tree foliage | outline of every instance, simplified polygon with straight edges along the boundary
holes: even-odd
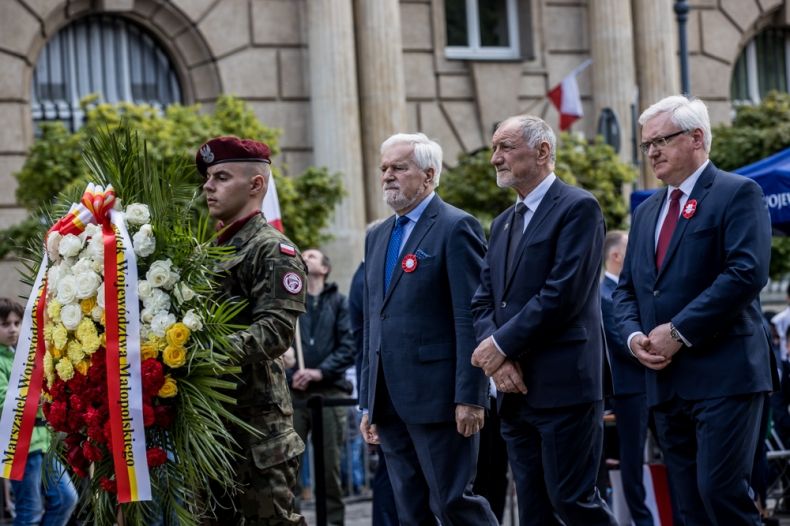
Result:
[[[196,148],[212,136],[229,135],[255,139],[267,143],[275,156],[279,152],[278,139],[279,131],[265,126],[244,102],[229,96],[221,96],[211,112],[204,112],[199,105],[170,105],[163,111],[148,105],[123,102],[116,104],[97,104],[94,96],[81,101],[86,117],[84,126],[72,134],[59,122],[41,123],[39,136],[32,146],[25,164],[15,176],[18,180],[17,201],[32,213],[21,223],[0,232],[0,258],[10,253],[22,256],[22,250],[48,223],[42,210],[49,207],[60,192],[72,185],[82,190],[88,174],[81,155],[88,140],[107,129],[113,130],[126,121],[144,143],[151,162],[164,164],[193,163]],[[273,171],[277,186],[286,234],[300,247],[317,246],[329,238],[324,229],[329,224],[334,208],[344,194],[339,174],[330,174],[326,169],[311,167],[303,174],[294,178],[281,176],[280,167],[275,164]],[[194,185],[201,185],[200,175],[194,169]]]
[[[737,108],[735,117],[731,125],[718,125],[712,131],[713,140],[710,156],[712,161],[721,169],[732,170],[757,161],[780,151],[790,146],[790,93],[770,92],[759,105],[745,105]],[[770,270],[771,277],[776,279],[790,272],[790,237],[775,237],[772,241],[772,250]]]
[[[632,166],[620,160],[615,151],[599,137],[589,142],[577,135],[562,133],[559,138],[555,174],[565,182],[587,189],[597,198],[601,205],[608,229],[624,228],[629,210],[622,193],[623,185],[635,180],[636,172]],[[447,169],[442,177],[438,191],[445,200],[467,211],[479,219],[488,233],[492,219],[516,201],[513,190],[499,188],[495,183],[496,174],[490,163],[491,149],[483,149],[471,154],[464,154],[459,157],[457,166]]]

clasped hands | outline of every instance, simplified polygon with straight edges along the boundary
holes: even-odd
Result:
[[[670,337],[670,323],[666,323],[655,327],[646,337],[643,333],[639,333],[632,337],[630,343],[630,351],[644,366],[654,370],[661,370],[668,366],[671,362],[673,357],[683,345]]]
[[[516,362],[508,358],[497,349],[492,337],[488,337],[480,343],[473,352],[471,361],[472,365],[481,368],[486,375],[492,378],[497,389],[502,392],[509,393],[516,393],[527,394],[527,388],[523,380],[523,374],[520,365]]]

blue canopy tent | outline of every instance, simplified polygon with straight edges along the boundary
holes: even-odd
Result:
[[[765,196],[765,200],[769,210],[774,231],[790,236],[790,147],[771,156],[736,170],[734,172],[753,179],[760,185]],[[657,190],[641,190],[631,193],[631,207],[632,215],[635,208]]]

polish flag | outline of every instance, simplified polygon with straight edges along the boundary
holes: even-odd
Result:
[[[269,179],[268,189],[262,203],[262,212],[268,223],[281,232],[284,231],[282,223],[282,219],[274,175],[272,174]]]
[[[559,84],[549,91],[547,95],[560,114],[560,121],[559,125],[561,132],[569,129],[573,122],[574,122],[583,116],[583,109],[578,85],[575,77],[593,61],[588,59],[568,74]]]

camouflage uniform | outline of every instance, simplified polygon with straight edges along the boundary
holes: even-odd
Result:
[[[297,475],[298,457],[304,450],[304,444],[293,429],[291,400],[281,356],[292,343],[296,319],[305,311],[305,266],[299,253],[285,236],[270,226],[260,214],[249,219],[225,244],[236,247],[235,255],[221,265],[226,274],[222,284],[222,296],[240,298],[250,302],[234,322],[250,327],[231,336],[245,350],[237,393],[238,405],[230,409],[234,414],[260,431],[264,437],[257,438],[239,430],[230,429],[239,444],[243,455],[236,467],[238,482],[243,485],[242,491],[231,497],[216,495],[229,509],[218,509],[216,523],[223,526],[240,525],[302,525],[305,519],[293,512],[294,498],[292,491]]]

